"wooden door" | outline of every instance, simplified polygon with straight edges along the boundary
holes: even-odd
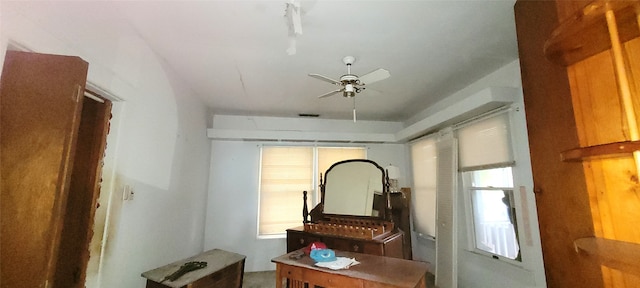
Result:
[[[83,96],[88,64],[78,57],[50,55],[11,51],[7,51],[0,84],[0,149],[1,185],[0,214],[1,220],[0,249],[2,261],[0,271],[1,287],[72,287],[76,285],[54,285],[60,251],[69,251],[60,248],[67,207],[76,153],[77,137],[82,114]]]
[[[73,167],[64,217],[64,225],[62,230],[56,268],[55,283],[54,287],[84,287],[86,275],[86,269],[89,259],[89,247],[92,237],[95,212],[98,205],[97,201],[99,196],[102,170],[102,164],[106,143],[106,139],[109,128],[111,105],[110,101],[99,102],[85,98],[82,109],[80,125],[77,135],[77,141]]]
[[[584,172],[581,166],[563,164],[559,159],[559,153],[579,146],[569,84],[565,68],[554,64],[546,59],[543,49],[546,40],[559,23],[556,7],[554,1],[517,1],[515,10],[523,88],[532,168],[540,233],[547,283],[549,287],[602,287],[602,279],[599,265],[581,259],[575,251],[573,244],[574,240],[594,233]]]

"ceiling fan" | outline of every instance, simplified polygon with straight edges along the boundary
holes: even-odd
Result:
[[[364,75],[360,77],[351,73],[351,66],[355,61],[355,57],[351,56],[347,56],[343,58],[343,62],[347,67],[347,74],[341,76],[339,80],[335,80],[326,76],[318,74],[308,74],[312,77],[341,87],[340,88],[318,96],[318,98],[325,98],[340,93],[345,97],[354,99],[353,116],[354,123],[356,120],[355,95],[365,89],[365,85],[380,81],[390,77],[390,74],[388,70],[380,68]]]
[[[365,89],[365,85],[380,81],[390,77],[389,71],[381,68],[373,71],[360,77],[351,73],[351,66],[355,61],[355,57],[351,56],[347,56],[343,58],[343,62],[347,67],[347,74],[341,76],[339,81],[319,74],[308,74],[312,77],[335,85],[340,86],[340,88],[318,96],[318,98],[325,98],[336,94],[342,92],[344,97],[350,98],[355,96],[355,94],[360,92]]]

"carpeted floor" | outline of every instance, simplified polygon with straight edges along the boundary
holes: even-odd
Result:
[[[275,288],[275,271],[263,271],[259,272],[245,272],[243,278],[243,288]]]

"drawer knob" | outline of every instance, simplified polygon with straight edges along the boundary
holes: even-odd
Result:
[[[299,240],[300,244],[304,244],[305,243],[305,239],[304,238],[300,238]]]
[[[358,252],[359,251],[359,247],[356,243],[356,245],[353,245],[353,251]]]

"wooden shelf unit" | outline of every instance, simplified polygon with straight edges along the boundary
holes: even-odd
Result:
[[[640,3],[632,1],[614,1],[600,0],[593,2],[582,9],[572,17],[568,19],[555,29],[545,44],[544,53],[548,59],[557,64],[564,66],[569,66],[601,52],[611,49],[611,44],[607,22],[605,18],[605,13],[609,10],[613,11],[616,15],[620,40],[623,43],[640,36],[640,31],[636,14],[640,11]]]
[[[616,45],[640,37],[640,1],[623,1],[599,0],[591,3],[579,11],[556,28],[545,44],[544,51],[545,55],[550,61],[563,66],[569,66],[609,49],[616,49]],[[623,153],[633,153],[640,150],[640,142],[633,138],[631,141],[617,142],[577,148],[563,152],[561,156],[562,161],[580,161],[586,158],[614,156]],[[625,67],[620,67],[621,71],[616,71],[626,75],[618,75],[618,79],[622,76],[626,79],[627,72]],[[608,11],[615,15],[612,22],[608,22],[607,16]],[[634,113],[632,103],[624,107],[629,110],[625,113]],[[617,83],[624,89],[628,89],[628,83]],[[620,63],[624,63],[625,59],[619,59]],[[615,38],[611,37],[612,32],[616,34]],[[615,30],[610,30],[613,23]]]
[[[636,151],[640,151],[640,141],[622,141],[624,142],[619,142],[597,145],[586,147],[577,148],[565,151],[561,153],[561,160],[566,162],[587,160],[587,159],[603,157],[613,157],[617,155],[628,155]]]
[[[637,124],[633,100],[638,101],[631,86],[634,84],[630,69],[628,56],[623,49],[622,43],[633,40],[640,37],[640,1],[597,0],[587,5],[557,27],[545,44],[544,51],[545,55],[550,61],[563,66],[570,66],[585,60],[604,51],[610,50],[613,63],[618,93],[626,124],[622,129],[627,129],[630,140],[581,147],[561,152],[561,160],[566,162],[577,161],[583,161],[620,156],[627,157],[634,156],[636,165],[636,175],[640,175],[640,134]],[[598,237],[587,237],[574,240],[576,252],[594,257],[593,261],[601,265],[627,273],[640,275],[640,243],[636,243]]]
[[[640,214],[639,181],[640,133],[636,119],[640,119],[640,37],[640,0],[618,1],[613,0],[543,1],[517,0],[515,7],[515,14],[524,103],[526,113],[532,171],[544,261],[546,280],[548,287],[640,287],[638,255],[640,242],[640,231],[637,227]]]
[[[574,243],[577,253],[584,253],[596,259],[593,259],[603,265],[625,272],[640,275],[640,266],[638,262],[640,258],[640,244],[596,237],[578,238]]]

